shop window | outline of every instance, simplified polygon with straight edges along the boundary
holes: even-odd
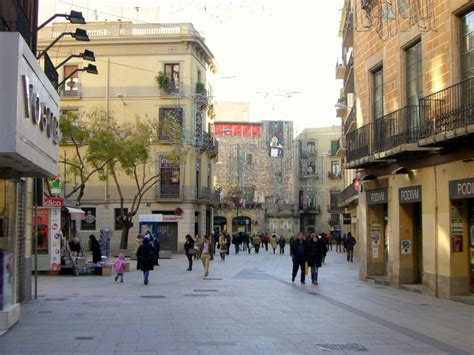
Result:
[[[81,220],[81,230],[96,230],[96,208],[90,208],[82,207],[82,209],[85,213],[85,216],[83,220]]]
[[[115,208],[114,211],[114,229],[117,230],[122,230],[123,226],[123,224],[121,218],[120,219],[121,213],[121,209],[119,208]],[[126,208],[123,209],[125,215],[128,213],[128,209]]]

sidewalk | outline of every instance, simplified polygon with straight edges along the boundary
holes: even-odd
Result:
[[[326,262],[320,270],[319,285],[312,285],[308,276],[306,285],[291,282],[291,260],[288,254],[282,256],[264,251],[257,255],[241,253],[235,255],[231,253],[223,263],[217,254],[211,265],[208,279],[202,279],[202,265],[196,262],[192,272],[186,272],[187,262],[185,255],[174,255],[172,259],[159,260],[161,265],[151,272],[149,285],[144,286],[141,272],[135,270],[135,262],[131,263],[132,272],[126,273],[123,284],[114,282],[113,277],[81,276],[39,277],[40,298],[24,305],[21,321],[0,339],[0,354],[32,353],[57,354],[288,354],[349,353],[361,352],[373,354],[469,354],[474,352],[473,338],[474,310],[472,306],[358,281],[358,263],[346,263],[344,254],[329,253]]]

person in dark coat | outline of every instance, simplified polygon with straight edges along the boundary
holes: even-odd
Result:
[[[160,266],[159,261],[160,244],[160,240],[156,234],[154,237],[153,235],[153,245],[155,254],[155,258],[154,265]]]
[[[322,265],[323,249],[326,248],[322,239],[318,238],[313,232],[310,236],[308,247],[309,250],[308,255],[308,266],[311,267],[311,273],[312,283],[318,285],[318,270]]]
[[[192,271],[193,259],[193,258],[196,253],[195,248],[194,250],[195,243],[191,236],[191,235],[188,234],[185,236],[186,240],[184,246],[185,252],[188,259],[188,269],[185,271]]]
[[[144,283],[146,286],[149,282],[148,277],[149,279],[149,271],[154,269],[155,254],[154,249],[150,244],[150,242],[148,239],[144,239],[142,245],[138,248],[137,253],[137,269],[142,270],[144,277]]]
[[[356,240],[352,235],[350,231],[347,235],[345,246],[347,251],[347,261],[353,262],[353,258],[354,246],[356,244]]]
[[[280,250],[280,254],[284,254],[284,251],[286,243],[286,239],[282,236],[280,236],[280,238],[278,240],[278,244],[280,249],[278,250]]]
[[[91,234],[89,237],[89,248],[93,255],[93,263],[96,263],[101,261],[101,252],[100,245],[95,236]]]
[[[227,232],[225,232],[225,235],[227,247],[226,254],[228,255],[230,254],[231,238],[229,233]]]
[[[308,246],[305,240],[304,233],[300,232],[297,239],[294,240],[290,247],[290,256],[292,257],[293,265],[292,278],[292,282],[294,282],[299,268],[300,270],[300,279],[302,284],[305,284],[305,264],[307,260],[308,256]]]

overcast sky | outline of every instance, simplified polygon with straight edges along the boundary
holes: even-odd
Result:
[[[142,22],[191,22],[202,33],[220,68],[219,74],[214,81],[214,93],[217,101],[242,101],[250,103],[250,120],[293,120],[297,132],[307,127],[320,127],[340,124],[340,119],[336,118],[334,105],[337,100],[341,83],[335,80],[335,64],[341,50],[338,34],[340,10],[344,0],[112,0],[40,0],[40,21],[53,11],[75,8],[83,12],[87,20],[91,21],[91,11],[96,9],[100,19],[116,20],[110,14],[117,13],[116,6],[130,6],[129,10],[121,10],[122,21],[131,20]]]

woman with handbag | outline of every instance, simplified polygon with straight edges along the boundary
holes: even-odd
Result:
[[[221,260],[223,261],[225,260],[225,256],[227,251],[227,245],[225,236],[222,234],[220,234],[219,239],[219,245]]]
[[[138,248],[137,253],[137,269],[142,270],[144,277],[144,283],[146,286],[149,282],[148,277],[149,279],[149,271],[154,269],[155,258],[156,258],[155,254],[154,249],[151,245],[149,240],[145,238],[142,245]]]
[[[195,243],[191,236],[188,233],[185,237],[186,240],[184,244],[184,247],[186,255],[187,256],[189,265],[187,271],[192,271],[193,258],[196,253],[196,251],[194,248]]]

